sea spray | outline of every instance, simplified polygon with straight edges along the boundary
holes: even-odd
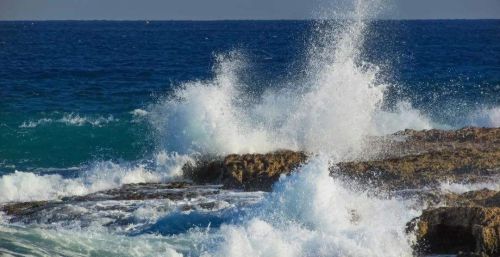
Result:
[[[471,113],[466,121],[465,126],[468,125],[483,127],[500,127],[500,107],[491,107],[489,108],[485,108],[479,109]]]
[[[412,108],[410,104],[402,104],[394,110],[381,110],[387,85],[379,76],[379,67],[362,59],[364,35],[369,22],[366,18],[377,4],[373,2],[356,1],[348,19],[342,20],[319,20],[315,30],[315,36],[309,48],[304,77],[286,86],[268,90],[257,96],[245,93],[250,86],[246,85],[239,79],[241,73],[245,71],[246,57],[238,51],[217,55],[213,80],[188,82],[179,86],[175,92],[151,107],[149,118],[157,132],[158,138],[166,151],[182,154],[194,154],[223,155],[232,153],[267,152],[279,149],[301,150],[311,152],[321,152],[333,155],[352,158],[363,149],[363,140],[368,135],[381,135],[409,127],[419,129],[432,127],[423,114]],[[395,118],[402,122],[386,122]]]
[[[243,100],[243,92],[239,89],[243,86],[236,76],[244,64],[243,58],[237,51],[228,54],[217,56],[214,79],[210,81],[199,81],[191,82],[181,85],[174,93],[165,100],[154,107],[150,115],[151,122],[158,131],[159,141],[165,145],[167,151],[176,152],[181,154],[204,153],[226,154],[242,152],[269,151],[274,148],[268,133],[264,130],[260,130],[257,125],[249,118],[248,113],[252,110],[246,110],[241,104]]]
[[[117,163],[110,161],[95,162],[91,166],[80,172],[79,176],[75,178],[66,178],[60,174],[37,174],[30,172],[17,171],[0,177],[0,203],[11,202],[40,201],[43,200],[56,200],[66,196],[83,195],[93,193],[98,191],[116,188],[126,184],[164,182],[180,179],[182,166],[186,163],[193,160],[189,157],[184,155],[172,154],[168,154],[164,152],[159,152],[156,156],[154,161],[150,166],[142,163]]]
[[[362,13],[370,7],[358,3],[354,20],[345,21],[340,30],[329,28],[330,24],[318,31],[322,34],[320,48],[312,48],[307,81],[300,90],[301,94],[285,94],[276,96],[267,91],[258,104],[240,110],[230,100],[226,106],[237,112],[236,117],[242,118],[237,124],[244,128],[259,132],[262,138],[275,143],[271,148],[265,144],[253,145],[263,152],[282,147],[320,153],[289,177],[284,177],[273,187],[273,192],[240,223],[221,225],[220,232],[223,241],[215,243],[203,256],[396,256],[412,256],[411,237],[404,232],[405,223],[420,212],[411,208],[405,201],[393,199],[380,199],[362,192],[350,190],[345,184],[329,176],[332,163],[356,157],[363,148],[364,138],[377,129],[375,119],[383,100],[385,85],[377,80],[378,68],[371,64],[363,63],[360,59],[360,49],[366,25]],[[273,117],[281,115],[285,118],[279,121],[260,116],[267,107],[272,111]],[[231,144],[219,144],[229,147],[216,154],[221,154],[242,149],[231,149]],[[197,147],[197,152],[214,153],[213,148],[205,149]],[[207,129],[199,122],[201,130]],[[261,121],[255,127],[253,121]],[[226,92],[233,93],[234,87]],[[185,141],[182,145],[191,145]],[[179,101],[180,106],[186,102]],[[251,120],[244,119],[253,116]],[[276,108],[275,103],[281,104]]]
[[[163,254],[177,256],[179,252],[189,256],[386,256],[412,256],[411,236],[404,233],[405,222],[418,215],[419,210],[411,207],[411,201],[377,197],[360,190],[353,190],[348,183],[329,177],[331,165],[339,161],[357,158],[366,147],[364,139],[367,135],[388,133],[409,126],[429,128],[428,120],[409,105],[402,105],[393,112],[381,109],[386,85],[379,77],[379,67],[362,60],[363,37],[368,24],[366,18],[373,6],[371,2],[356,0],[354,10],[347,20],[325,21],[316,28],[317,35],[309,50],[309,58],[305,70],[305,77],[288,88],[267,91],[255,99],[245,93],[246,85],[239,79],[248,58],[237,52],[217,55],[214,71],[214,79],[188,82],[181,85],[172,93],[145,111],[132,114],[150,119],[158,137],[159,150],[153,159],[158,164],[154,167],[103,164],[78,178],[68,179],[58,175],[27,175],[21,172],[1,177],[0,192],[15,192],[1,201],[18,201],[56,199],[68,195],[79,195],[120,186],[127,183],[160,182],[180,176],[182,164],[199,154],[220,155],[249,152],[266,152],[283,148],[308,151],[316,154],[294,174],[279,181],[261,203],[248,206],[249,210],[242,216],[237,215],[217,228],[214,223],[202,228],[194,228],[173,235],[162,229],[161,218],[149,232],[169,235],[161,238],[161,244],[151,243],[149,235],[138,235],[131,240],[126,236],[93,234],[87,231],[95,228],[95,223],[85,230],[82,237],[88,239],[84,246],[74,244],[76,249],[84,248],[98,253],[111,245],[116,254],[145,255]],[[49,236],[35,238],[37,248],[43,248],[42,243],[55,243],[57,247],[66,240],[79,242],[81,238],[65,231],[51,232]],[[207,210],[178,209],[176,215],[187,219]],[[142,217],[154,223],[157,219],[146,209],[136,210]],[[405,119],[408,113],[418,121],[386,123],[386,120]],[[36,236],[47,231],[27,231]],[[41,187],[30,187],[28,182],[39,183]],[[130,220],[119,220],[127,225]]]
[[[374,256],[395,257],[412,256],[411,239],[405,232],[404,228],[407,221],[418,214],[418,210],[414,210],[410,207],[412,202],[393,199],[384,199],[370,196],[365,192],[351,190],[348,185],[329,176],[330,160],[325,156],[321,155],[314,158],[307,164],[299,168],[297,172],[288,177],[284,177],[274,186],[273,191],[244,221],[237,224],[222,225],[220,232],[224,242],[213,246],[206,256],[328,256],[340,256],[365,257]]]

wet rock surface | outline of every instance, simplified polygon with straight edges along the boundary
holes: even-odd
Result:
[[[378,159],[372,160],[339,163],[332,171],[332,176],[346,176],[363,181],[369,181],[380,187],[385,187],[389,189],[417,188],[435,186],[443,181],[458,182],[480,182],[500,174],[500,128],[465,128],[454,131],[433,130],[423,131],[406,130],[385,138],[383,144],[386,149]]]
[[[362,160],[339,163],[331,167],[331,175],[373,185],[384,191],[389,191],[427,188],[423,190],[412,191],[411,197],[417,196],[421,204],[429,206],[420,216],[408,224],[408,232],[415,233],[418,240],[415,251],[426,254],[459,254],[463,256],[500,256],[500,192],[485,189],[458,194],[439,191],[437,186],[443,181],[460,182],[472,182],[497,181],[500,174],[500,128],[465,128],[454,131],[431,130],[425,131],[406,130],[386,137],[372,139],[379,153]],[[142,211],[145,203],[157,213],[171,212],[173,208],[178,211],[223,209],[225,205],[232,205],[236,193],[245,198],[245,191],[270,190],[279,177],[291,174],[296,168],[305,163],[311,154],[284,150],[265,154],[229,155],[222,158],[201,159],[195,164],[188,164],[183,167],[184,176],[189,182],[132,184],[83,196],[66,197],[55,201],[43,201],[3,204],[0,208],[10,222],[54,224],[79,222],[81,227],[98,220],[104,222],[102,226],[117,229],[132,229],[140,223],[134,213]],[[176,201],[176,206],[168,206]]]
[[[231,154],[220,160],[205,161],[201,161],[194,166],[188,166],[184,167],[184,173],[186,177],[197,183],[218,183],[223,184],[224,188],[239,189],[252,191],[257,190],[270,190],[274,182],[278,180],[281,175],[287,175],[307,160],[307,154],[303,152],[298,152],[283,150],[265,154],[245,154],[241,155]]]
[[[378,148],[378,154],[369,160],[345,162],[339,163],[331,168],[332,176],[345,177],[363,182],[369,182],[375,186],[391,190],[435,186],[443,181],[458,182],[476,182],[485,181],[500,174],[500,128],[466,128],[454,131],[433,130],[421,131],[407,130],[385,137],[372,139],[374,147]],[[304,152],[281,151],[271,153],[259,154],[229,155],[222,159],[208,160],[201,161],[194,166],[190,165],[185,167],[185,176],[197,183],[218,183],[223,184],[225,188],[231,188],[249,190],[270,190],[273,183],[282,175],[288,175],[296,168],[307,161],[308,154]]]
[[[81,196],[65,197],[59,200],[10,203],[0,206],[0,210],[5,214],[9,222],[49,224],[78,222],[78,226],[84,227],[96,220],[101,220],[97,216],[106,218],[107,222],[102,226],[110,226],[127,225],[135,222],[131,218],[134,212],[144,207],[160,212],[170,209],[175,209],[179,211],[185,211],[199,209],[212,209],[218,207],[216,202],[204,200],[220,194],[222,190],[220,186],[200,186],[185,182],[175,182],[173,183],[146,183],[125,185],[120,188],[102,191],[87,195]],[[180,203],[173,207],[172,203]]]
[[[445,196],[449,199],[446,207],[429,208],[424,211],[421,216],[415,219],[408,224],[408,232],[415,233],[417,240],[416,251],[422,254],[457,254],[460,256],[487,256],[496,257],[500,256],[500,192],[484,189],[477,191],[472,191],[459,195],[458,194]]]

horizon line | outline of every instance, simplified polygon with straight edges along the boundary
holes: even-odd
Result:
[[[330,20],[348,20],[345,18],[336,18],[326,19],[316,18],[318,19],[310,18],[305,18],[301,19],[198,19],[200,20],[194,19],[0,19],[0,22],[93,22],[97,21],[106,22],[213,22],[236,21],[307,21]],[[500,20],[500,18],[428,18],[401,18],[403,19],[395,18],[379,18],[375,19],[366,19],[364,20],[383,21],[454,21],[467,20],[471,21],[488,20]]]

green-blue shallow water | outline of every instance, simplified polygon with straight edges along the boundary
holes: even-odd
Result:
[[[419,215],[424,207],[405,192],[388,192],[395,197],[330,176],[331,164],[377,154],[366,137],[390,134],[403,129],[451,129],[467,126],[500,127],[500,20],[464,21],[368,21],[361,16],[354,20],[328,21],[106,22],[0,22],[0,204],[35,201],[50,201],[47,206],[18,219],[0,213],[0,255],[25,256],[221,256],[408,257],[413,255],[412,236],[405,233],[406,223]],[[225,155],[233,153],[268,152],[279,149],[303,150],[314,154],[298,171],[277,181],[271,192],[246,192],[224,189],[217,185],[201,185],[169,189],[167,184],[146,184],[183,180],[181,166],[201,155]],[[444,187],[460,192],[485,187],[499,191],[499,182],[476,185],[447,183]],[[121,200],[102,194],[103,190],[115,189],[125,185],[132,187],[132,196]],[[177,197],[134,200],[133,196],[147,193],[156,197],[160,192]],[[70,197],[88,195],[83,201]],[[362,8],[357,15],[373,8]]]

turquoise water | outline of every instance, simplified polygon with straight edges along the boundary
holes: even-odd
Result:
[[[96,160],[138,160],[150,156],[160,147],[157,136],[148,119],[132,112],[137,109],[146,110],[187,81],[211,79],[216,54],[237,50],[243,53],[248,64],[239,76],[247,85],[246,90],[257,96],[268,88],[283,88],[297,80],[306,72],[308,47],[314,23],[306,21],[229,21],[222,22],[81,22],[0,22],[0,99],[0,173],[25,170],[78,167]],[[500,87],[500,42],[499,21],[381,21],[373,24],[363,48],[363,58],[380,66],[382,75],[390,84],[386,105],[405,99],[435,122],[457,127],[475,123],[486,125],[491,122],[487,113],[467,120],[468,115],[498,106]]]
[[[0,254],[50,256],[316,256],[393,257],[412,256],[412,236],[405,233],[406,223],[421,213],[423,207],[410,197],[379,195],[353,181],[343,181],[329,176],[331,164],[375,154],[365,140],[367,136],[384,135],[404,129],[451,129],[466,126],[500,127],[500,22],[495,20],[472,21],[370,21],[361,16],[354,20],[332,21],[104,22],[0,22],[0,204],[44,200],[56,201],[49,207],[17,220],[0,213]],[[129,184],[166,182],[182,180],[181,166],[201,155],[219,155],[273,151],[280,149],[302,150],[316,154],[299,171],[277,182],[271,192],[247,192],[224,190],[215,184],[179,189],[185,195],[180,199],[119,200],[99,196],[81,201],[59,201]],[[478,185],[448,185],[442,188],[468,190]],[[498,183],[485,186],[498,190]],[[159,185],[148,190],[161,190]]]

